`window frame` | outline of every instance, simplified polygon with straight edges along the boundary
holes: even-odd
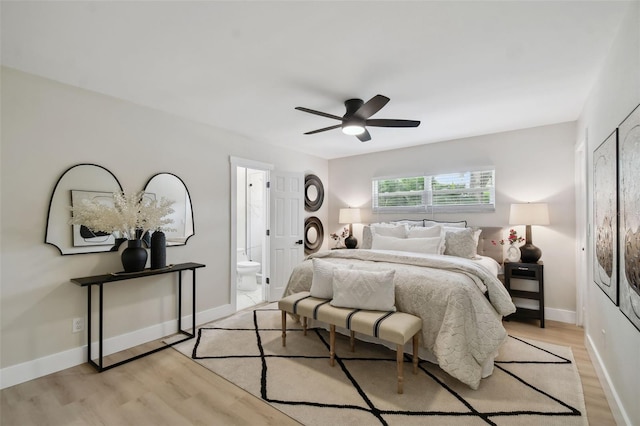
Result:
[[[411,175],[376,177],[372,178],[372,213],[378,213],[390,214],[397,213],[486,213],[495,211],[495,167],[485,167],[465,171],[434,174],[424,173],[420,175]],[[380,206],[380,194],[378,190],[378,186],[381,181],[403,179],[419,179],[424,178],[424,185],[422,190],[418,191],[399,191],[392,193],[395,195],[416,195],[420,194],[423,202],[419,205]],[[443,180],[445,176],[456,175],[474,174],[472,173],[491,173],[490,179],[493,185],[489,187],[475,188],[443,189],[432,191],[433,181],[439,177]],[[489,192],[489,203],[457,204],[447,204],[433,205],[434,196],[447,193],[454,194],[462,192],[471,193],[480,193]]]

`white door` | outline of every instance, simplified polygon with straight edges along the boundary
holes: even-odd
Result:
[[[268,301],[275,301],[281,298],[293,268],[304,259],[304,245],[303,241],[304,225],[304,174],[276,171],[272,171],[270,175],[270,227],[269,231],[270,247],[270,265],[268,279]]]

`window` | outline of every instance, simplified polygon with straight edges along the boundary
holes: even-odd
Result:
[[[440,175],[390,178],[377,178],[372,181],[372,195],[373,211],[390,213],[397,212],[411,213],[432,212],[486,212],[495,210],[495,170],[488,170],[441,174]]]

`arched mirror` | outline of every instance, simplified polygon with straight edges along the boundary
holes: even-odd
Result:
[[[168,227],[173,228],[173,231],[165,231],[167,246],[185,245],[187,241],[194,233],[194,228],[193,211],[189,192],[183,181],[176,175],[169,173],[159,173],[151,177],[147,183],[144,190],[147,195],[152,196],[159,200],[163,197],[174,202],[173,206],[174,212],[170,217],[174,221]]]
[[[71,214],[70,207],[88,198],[93,199],[99,198],[112,199],[113,192],[121,192],[122,188],[116,177],[108,170],[101,166],[93,164],[78,164],[65,171],[58,180],[55,186],[50,199],[45,236],[45,243],[56,246],[62,255],[111,251],[114,247],[115,239],[110,235],[97,235],[83,227],[70,224]]]

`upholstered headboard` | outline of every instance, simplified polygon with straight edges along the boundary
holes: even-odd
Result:
[[[493,245],[491,240],[496,241],[502,239],[503,228],[499,227],[482,227],[482,232],[478,244],[478,254],[484,256],[490,257],[497,261],[500,265],[504,262],[503,246],[499,245]]]
[[[499,227],[481,227],[482,231],[479,238],[477,251],[479,255],[490,257],[497,261],[501,265],[504,259],[503,247],[499,245],[493,245],[491,240],[496,241],[502,239],[503,228]],[[360,247],[365,247],[370,248],[372,236],[369,226],[364,226],[362,240]]]

